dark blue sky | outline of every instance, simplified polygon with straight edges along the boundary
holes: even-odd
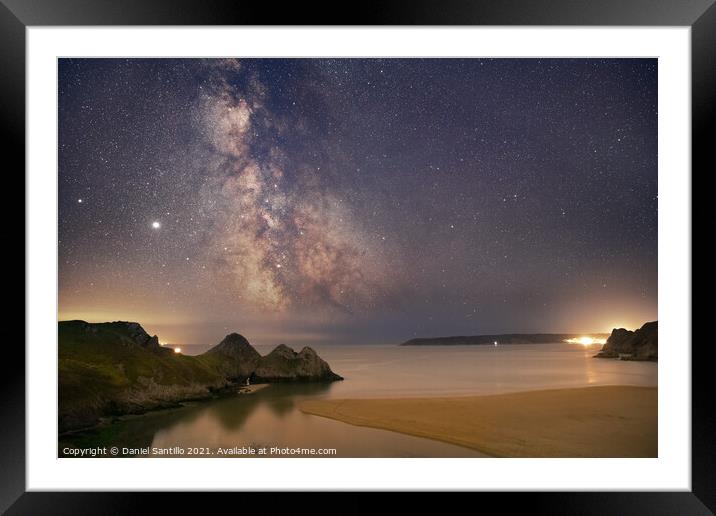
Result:
[[[213,343],[229,331],[241,331],[253,342],[398,342],[409,337],[523,331],[606,331],[617,325],[633,327],[657,316],[657,62],[653,59],[188,59],[62,59],[59,64],[60,318],[136,319],[166,342]]]

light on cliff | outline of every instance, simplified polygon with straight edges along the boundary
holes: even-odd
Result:
[[[181,348],[179,347],[175,347],[174,350],[174,352],[178,354],[181,353]]]

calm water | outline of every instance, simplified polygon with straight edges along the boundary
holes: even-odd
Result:
[[[615,384],[657,386],[657,363],[629,362],[591,358],[601,346],[584,347],[566,344],[427,347],[371,346],[313,346],[318,352],[345,381],[328,384],[272,385],[251,394],[192,404],[182,408],[127,418],[98,430],[60,441],[60,452],[66,446],[86,447],[97,446],[183,448],[195,447],[222,448],[241,447],[335,448],[338,457],[475,457],[481,454],[466,448],[382,430],[358,427],[300,412],[297,405],[306,398],[371,398],[487,394],[552,388]],[[185,346],[183,352],[193,354],[205,350],[199,347]],[[262,355],[271,350],[256,347]]]

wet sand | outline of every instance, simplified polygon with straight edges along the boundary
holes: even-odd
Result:
[[[298,407],[305,413],[330,418],[354,425],[383,429],[464,446],[497,457],[658,457],[657,405],[657,388],[630,386],[598,386],[594,387],[533,391],[493,395],[428,398],[342,399],[306,400]]]

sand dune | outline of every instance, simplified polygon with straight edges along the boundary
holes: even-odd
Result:
[[[303,412],[334,419],[355,425],[384,429],[465,446],[496,457],[656,457],[658,452],[657,409],[657,387],[599,386],[594,387],[522,392],[496,395],[460,397],[385,399],[306,400],[299,406]]]

